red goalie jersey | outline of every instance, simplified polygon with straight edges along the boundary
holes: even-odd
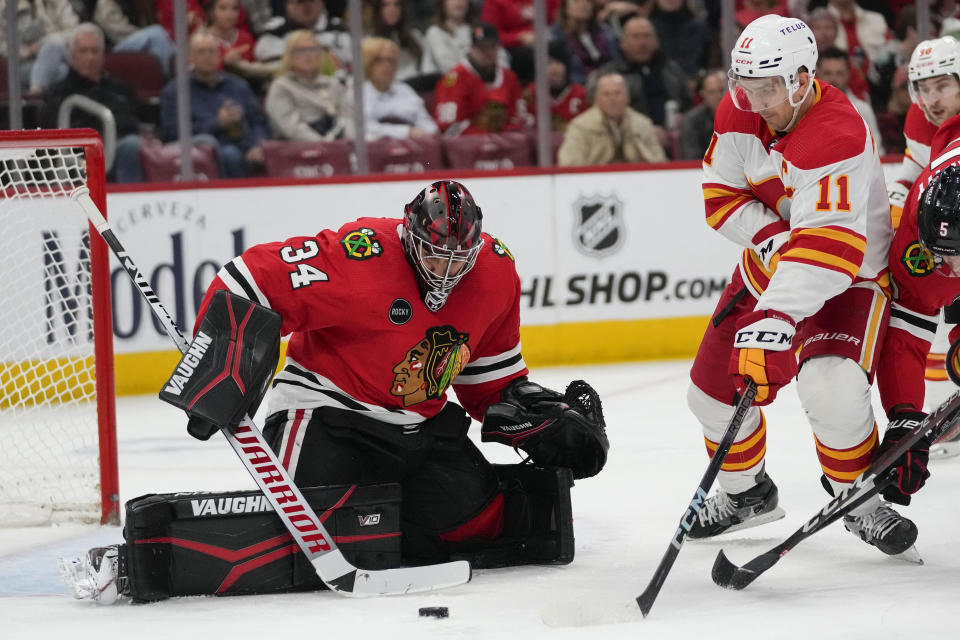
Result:
[[[440,310],[431,313],[424,304],[412,267],[407,263],[399,235],[400,219],[362,218],[335,231],[325,230],[316,235],[254,246],[225,265],[211,284],[199,313],[203,313],[213,292],[224,288],[280,312],[283,319],[282,332],[291,335],[283,369],[277,376],[268,398],[269,411],[331,406],[365,413],[369,417],[389,424],[416,424],[439,413],[446,401],[446,389],[452,386],[465,409],[478,421],[511,380],[528,374],[520,352],[519,321],[520,284],[511,253],[497,240],[483,233],[484,243],[473,269],[465,276]]]
[[[960,295],[960,278],[945,276],[936,266],[932,255],[920,245],[917,219],[918,205],[924,190],[936,174],[951,165],[960,165],[960,116],[954,116],[943,123],[932,140],[930,164],[922,171],[909,192],[900,225],[890,248],[889,263],[894,290],[890,321],[878,368],[878,386],[884,408],[888,412],[897,405],[907,405],[916,410],[923,410],[926,358],[936,333],[941,308],[950,304]],[[950,331],[951,342],[960,336],[960,324]]]

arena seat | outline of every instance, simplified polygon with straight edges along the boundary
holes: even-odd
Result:
[[[383,138],[368,143],[369,170],[373,173],[415,173],[446,168],[443,158],[439,137],[433,136],[422,136],[420,137],[403,139]]]
[[[448,166],[453,169],[507,169],[535,164],[529,139],[525,132],[509,132],[509,133],[469,135],[442,138],[442,145]]]
[[[141,157],[145,179],[149,182],[173,182],[182,180],[180,173],[181,160],[179,143],[175,142],[164,145],[156,144],[144,144],[141,150]],[[207,180],[219,178],[218,164],[214,148],[208,145],[193,145],[191,152],[194,166],[193,171],[196,180]]]
[[[264,141],[261,145],[264,151],[267,176],[273,177],[300,178],[326,177],[352,174],[351,156],[353,149],[352,141],[340,140],[325,142],[307,142],[272,140]]]
[[[156,57],[150,54],[134,52],[110,52],[105,55],[104,63],[106,73],[116,79],[128,84],[135,92],[139,98],[145,102],[158,102],[160,94],[166,82],[162,65]]]

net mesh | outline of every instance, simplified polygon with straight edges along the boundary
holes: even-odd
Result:
[[[81,148],[0,149],[0,493],[0,526],[18,526],[65,520],[97,521],[100,514],[100,476],[95,381],[89,237],[86,217],[68,193],[86,184],[85,151]]]

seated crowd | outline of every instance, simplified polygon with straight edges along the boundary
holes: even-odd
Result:
[[[430,140],[430,149],[464,149],[450,139],[497,133],[496,144],[526,145],[515,161],[534,163],[536,120],[532,0],[363,0],[362,60],[353,60],[351,37],[345,23],[347,0],[188,0],[190,123],[194,144],[211,150],[219,178],[269,175],[266,155],[282,141],[335,144],[347,151],[355,138],[353,64],[363,70],[363,130],[367,142]],[[709,144],[714,113],[727,88],[719,31],[719,3],[702,0],[547,0],[549,110],[556,163],[574,165],[699,160]],[[140,157],[177,139],[180,129],[173,59],[173,1],[137,2],[118,0],[21,0],[18,15],[21,78],[25,97],[38,104],[36,127],[87,126],[103,130],[103,119],[68,97],[77,93],[103,105],[113,114],[118,142],[109,180],[134,183],[148,178]],[[843,0],[736,0],[736,21],[741,26],[766,12],[803,17],[814,32],[820,53],[816,77],[845,91],[865,118],[886,153],[904,152],[903,126],[908,105],[905,65],[918,40],[915,8],[908,3]],[[933,2],[930,34],[945,35],[960,27],[958,3]],[[155,67],[160,86],[146,89],[147,61]],[[0,12],[0,50],[6,51],[6,12]],[[118,65],[124,54],[144,62],[141,66]],[[414,170],[443,168],[416,163]]]

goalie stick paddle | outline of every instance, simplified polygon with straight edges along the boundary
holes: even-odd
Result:
[[[236,429],[222,428],[222,432],[309,561],[314,567],[320,579],[333,591],[345,596],[359,597],[424,592],[465,584],[471,579],[471,566],[466,560],[433,565],[370,571],[356,568],[345,558],[333,539],[277,458],[250,417],[246,415]],[[114,234],[109,224],[91,198],[87,187],[79,187],[70,194],[84,210],[91,224],[102,237],[149,304],[153,312],[182,354],[190,346],[147,281]]]
[[[875,460],[866,471],[788,538],[768,551],[759,555],[742,566],[735,565],[720,551],[712,568],[711,577],[718,586],[738,590],[745,588],[775,564],[798,544],[834,522],[881,491],[887,485],[895,480],[895,474],[891,468],[898,458],[925,435],[929,433],[933,441],[950,430],[960,418],[960,392],[957,392],[938,407],[907,435],[899,440],[896,445]]]
[[[694,495],[680,521],[679,526],[645,590],[636,599],[644,618],[648,615],[675,561],[691,527],[703,504],[744,419],[748,410],[751,406],[757,391],[756,383],[748,379],[745,391],[739,400],[727,428],[716,449]]]

